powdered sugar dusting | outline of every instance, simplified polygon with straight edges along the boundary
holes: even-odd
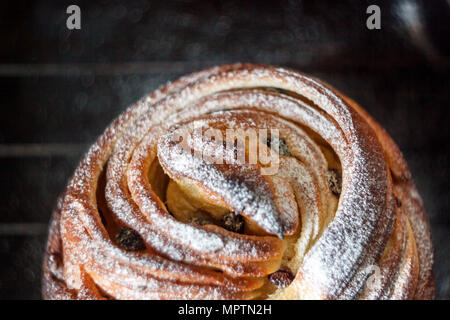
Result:
[[[212,225],[200,227],[182,223],[171,216],[163,202],[153,190],[147,176],[151,162],[158,161],[172,179],[187,178],[195,181],[217,200],[223,200],[230,208],[247,216],[269,234],[281,237],[296,229],[300,212],[301,230],[295,244],[295,254],[288,264],[298,273],[292,285],[276,291],[271,298],[357,298],[365,286],[368,277],[360,271],[383,261],[392,261],[385,270],[400,270],[397,277],[390,277],[379,286],[379,298],[393,292],[392,297],[433,297],[432,254],[429,228],[422,205],[400,153],[389,137],[343,95],[317,80],[288,69],[245,64],[239,64],[209,69],[174,81],[143,98],[114,121],[89,150],[72,177],[53,219],[44,268],[44,294],[46,298],[187,299],[212,299],[255,298],[264,284],[263,277],[277,269],[283,258],[284,242],[275,236],[238,235]],[[237,162],[213,166],[170,145],[167,140],[174,125],[190,125],[196,121],[210,128],[225,122],[229,128],[278,128],[289,149],[290,156],[280,156],[280,170],[269,178],[261,177],[259,165],[243,165]],[[142,236],[148,249],[143,252],[127,252],[118,247],[111,238],[111,230],[103,225],[96,196],[103,192],[111,221],[118,225],[131,227]],[[316,142],[300,126],[307,127],[320,136],[334,149],[342,167],[343,186],[336,213],[326,179],[327,161]],[[397,259],[400,246],[389,246],[401,228],[393,226],[399,212],[405,212],[409,219],[397,219],[401,223],[411,223],[409,240],[404,259]],[[391,180],[384,152],[395,166],[395,174],[403,179],[400,183]],[[204,142],[201,147],[213,155],[221,148]],[[106,172],[106,189],[100,189],[99,179],[102,172]],[[394,193],[402,199],[403,211],[395,208]]]

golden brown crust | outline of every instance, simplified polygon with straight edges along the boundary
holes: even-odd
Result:
[[[383,129],[357,104],[326,84],[292,70],[260,65],[237,64],[214,68],[181,78],[146,96],[116,119],[91,148],[75,172],[53,215],[44,263],[43,296],[47,299],[246,299],[266,297],[276,299],[429,299],[434,297],[432,266],[433,260],[429,226],[421,200],[415,188],[406,163],[396,145]],[[212,164],[180,150],[168,140],[176,129],[186,129],[190,136],[195,137],[194,123],[223,132],[231,128],[277,128],[286,143],[287,152],[279,155],[278,172],[263,176],[264,164],[242,165],[238,163]],[[226,211],[236,211],[244,217],[246,229],[243,235],[213,224],[197,225],[188,222],[189,216],[201,211],[217,221]],[[284,288],[272,288],[266,277],[283,265],[289,266],[296,274],[292,284]],[[135,240],[145,242],[145,251],[131,251],[113,239],[124,226],[136,232]],[[329,167],[342,173],[342,191],[329,190],[327,178]],[[215,150],[222,150],[220,145],[210,145]],[[183,205],[175,204],[177,197]]]

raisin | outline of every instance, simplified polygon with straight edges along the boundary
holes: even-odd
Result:
[[[128,227],[124,227],[119,230],[115,237],[115,240],[118,245],[124,249],[128,251],[142,251],[146,249],[146,246],[144,241],[140,235],[134,230]]]
[[[289,286],[294,279],[295,277],[293,273],[288,269],[287,268],[283,268],[269,275],[268,278],[269,282],[279,287],[283,288]]]
[[[331,192],[338,197],[341,193],[342,189],[342,179],[340,174],[338,170],[334,168],[330,168],[327,173],[327,177],[329,184]]]
[[[239,233],[243,233],[244,229],[244,218],[240,215],[237,214],[233,212],[227,212],[222,218],[222,226],[226,229],[233,232]]]
[[[284,139],[276,137],[269,137],[267,140],[267,146],[274,150],[276,152],[280,155],[285,156],[290,156],[291,154],[287,145]],[[276,144],[278,144],[278,150],[275,150]]]

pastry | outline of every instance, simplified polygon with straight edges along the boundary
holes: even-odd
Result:
[[[82,160],[59,200],[52,218],[43,269],[43,297],[47,299],[429,299],[434,297],[433,260],[429,226],[422,202],[401,152],[382,127],[351,99],[319,80],[289,69],[251,64],[236,64],[213,68],[186,76],[169,83],[141,99],[116,119],[97,140]]]

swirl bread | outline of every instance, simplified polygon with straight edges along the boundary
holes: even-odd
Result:
[[[80,163],[58,203],[51,222],[43,275],[43,297],[49,299],[427,299],[434,297],[432,266],[433,261],[429,227],[424,209],[402,154],[386,132],[356,103],[321,81],[289,69],[249,64],[237,64],[213,68],[180,78],[146,96],[119,116],[97,140]],[[215,136],[224,136],[230,130],[270,130],[256,137],[256,150],[268,155],[268,161],[247,162],[252,154],[247,143],[249,136],[205,140],[197,128],[213,129]],[[181,148],[176,132],[183,132],[191,149]],[[224,161],[207,161],[220,154]],[[266,170],[276,163],[276,170]],[[231,149],[224,146],[231,141]]]

